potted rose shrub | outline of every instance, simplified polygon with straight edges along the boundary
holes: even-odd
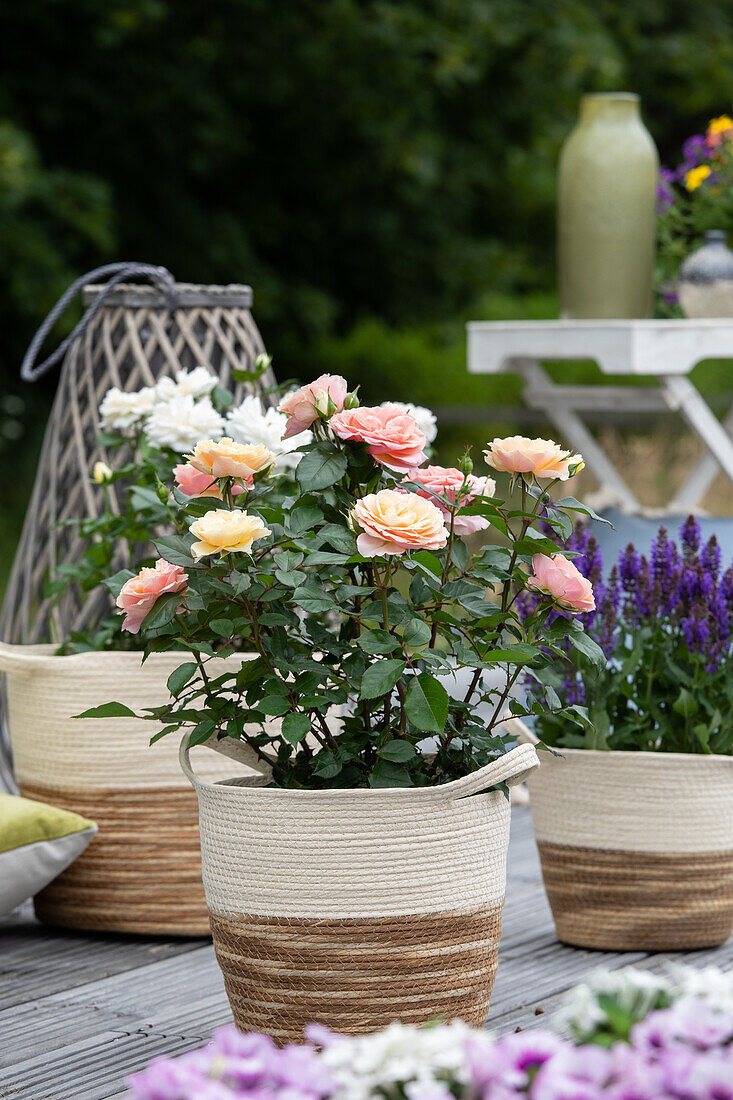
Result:
[[[394,405],[364,409],[339,381],[326,378],[287,397],[281,406],[291,418],[288,430],[313,432],[286,494],[266,457],[258,454],[259,470],[250,478],[252,450],[227,441],[200,440],[187,460],[216,485],[220,496],[181,504],[190,521],[187,533],[156,539],[162,556],[186,572],[187,588],[160,596],[142,626],[149,654],[187,647],[190,655],[170,677],[171,701],[147,714],[166,734],[186,726],[181,751],[182,766],[198,792],[205,886],[215,945],[236,1022],[283,1039],[297,1037],[312,1019],[352,1032],[372,1030],[394,1018],[419,1023],[439,1015],[483,1023],[497,963],[509,820],[508,787],[524,778],[538,762],[533,746],[510,747],[500,724],[516,681],[528,666],[542,679],[567,644],[600,661],[603,656],[575,618],[548,620],[557,605],[581,611],[592,603],[591,586],[567,559],[552,577],[542,573],[545,555],[557,549],[538,524],[566,533],[572,528],[565,510],[582,508],[572,497],[553,502],[549,490],[572,474],[582,461],[548,440],[496,439],[485,452],[489,465],[506,472],[517,493],[512,505],[496,499],[493,479],[474,475],[468,456],[457,469],[425,464],[426,437],[413,417]],[[189,765],[189,748],[202,743],[221,750],[257,772],[225,783],[209,783]],[[240,636],[249,638],[255,655],[222,673],[210,667],[213,653],[228,657]],[[463,534],[491,527],[504,539],[469,554]],[[516,598],[529,584],[539,593],[533,616],[521,620]],[[470,673],[467,689],[452,696],[444,684],[461,668]],[[544,704],[586,723],[583,707]],[[94,713],[129,717],[129,709],[112,703]],[[479,702],[491,709],[488,722],[475,714]],[[514,714],[537,713],[513,701]]]
[[[714,536],[703,547],[698,524],[691,516],[681,528],[679,546],[660,528],[648,560],[630,544],[605,579],[597,541],[581,526],[568,541],[578,568],[593,584],[597,608],[582,616],[587,632],[601,646],[607,661],[590,675],[568,655],[564,668],[552,671],[553,698],[587,707],[591,725],[582,734],[548,713],[538,716],[534,731],[553,752],[541,752],[543,768],[530,783],[531,805],[546,887],[559,938],[574,945],[617,950],[669,950],[714,946],[727,940],[733,927],[733,568],[722,568],[720,549]],[[523,611],[532,618],[535,599],[523,596]],[[533,690],[542,694],[546,687],[534,683]]]

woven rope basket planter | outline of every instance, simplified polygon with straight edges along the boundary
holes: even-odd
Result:
[[[216,952],[235,1021],[241,1029],[267,1032],[279,1042],[301,1039],[304,1025],[315,1021],[350,1035],[379,1029],[395,1019],[418,1024],[440,1016],[484,1024],[497,965],[510,815],[509,801],[501,791],[480,792],[499,782],[517,783],[538,764],[534,748],[524,745],[475,773],[439,787],[407,789],[296,791],[264,787],[262,776],[213,783],[190,767],[186,736],[181,744],[181,763],[198,795],[204,882]]]
[[[100,459],[116,470],[131,459],[127,447],[111,450],[94,444],[100,430],[99,405],[110,386],[132,392],[182,370],[206,365],[239,400],[251,387],[231,386],[232,369],[251,370],[255,357],[265,349],[250,310],[252,294],[248,286],[199,286],[173,283],[176,306],[172,312],[164,288],[143,285],[89,286],[83,291],[87,307],[104,295],[104,303],[66,352],[53,408],[48,422],[34,487],[5,595],[0,622],[0,637],[7,642],[63,641],[96,618],[105,593],[84,594],[71,587],[57,603],[42,598],[46,582],[53,579],[59,565],[76,561],[84,545],[75,526],[63,524],[68,519],[98,515],[103,508],[104,490],[90,482],[90,468]],[[114,502],[126,486],[119,481],[107,488]],[[121,552],[111,572],[129,565]],[[275,380],[269,371],[261,382],[268,386]]]
[[[733,930],[733,757],[685,754],[562,749],[562,758],[541,752],[542,768],[529,780],[530,802],[545,884],[559,939],[569,944],[597,949],[665,951],[716,946],[726,941]]]
[[[7,674],[7,709],[18,787],[25,796],[83,814],[99,823],[99,833],[80,858],[35,898],[36,915],[42,922],[71,928],[164,935],[209,935],[209,926],[202,884],[196,798],[179,770],[177,738],[169,737],[149,746],[156,724],[138,719],[73,719],[83,710],[116,698],[136,710],[168,702],[167,677],[182,661],[181,653],[154,654],[141,666],[141,654],[133,652],[97,652],[55,657],[52,646],[0,646],[0,668]],[[201,766],[210,781],[233,773],[233,765],[222,756],[204,752]],[[239,668],[242,657],[226,658]]]

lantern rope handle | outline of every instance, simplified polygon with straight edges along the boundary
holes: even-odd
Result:
[[[108,299],[110,292],[119,284],[130,278],[147,277],[167,295],[169,309],[172,314],[177,309],[177,296],[175,280],[165,267],[133,262],[121,262],[103,265],[88,272],[73,282],[62,295],[41,324],[30,343],[21,365],[20,373],[22,381],[33,382],[40,378],[62,359],[71,343],[84,332],[89,324]],[[106,285],[89,307],[70,335],[60,344],[58,348],[41,363],[36,365],[35,361],[46,338],[77,293],[89,283],[108,278]]]

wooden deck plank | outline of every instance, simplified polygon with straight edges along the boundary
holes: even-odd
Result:
[[[176,1054],[201,1044],[217,1026],[232,1020],[213,949],[206,941],[172,941],[54,931],[31,922],[28,916],[0,930],[0,1067],[0,1095],[11,1100],[123,1100],[126,1077],[158,1054]],[[566,989],[600,965],[615,968],[635,963],[659,970],[671,956],[593,952],[566,947],[555,940],[551,916],[543,891],[528,811],[514,810],[499,968],[487,1027],[498,1032],[541,1025],[544,1014],[556,1006]],[[733,944],[718,950],[674,956],[699,965],[712,963],[733,969]]]

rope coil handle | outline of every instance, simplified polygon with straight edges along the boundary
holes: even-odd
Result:
[[[174,313],[177,308],[177,294],[175,279],[165,267],[135,262],[119,262],[101,266],[86,273],[72,283],[49,312],[32,339],[21,364],[20,375],[23,381],[34,382],[45,374],[63,358],[72,342],[82,335],[92,320],[105,304],[114,288],[119,284],[138,277],[147,278],[167,296],[169,312]],[[36,359],[45,340],[76,295],[88,284],[101,279],[109,279],[104,288],[87,310],[70,335],[60,344],[58,348],[41,363],[36,365]]]
[[[287,791],[296,796],[300,793],[340,798],[349,797],[365,798],[404,796],[406,792],[417,797],[445,801],[452,801],[479,793],[504,781],[509,788],[522,782],[541,763],[532,744],[523,744],[511,749],[508,753],[474,772],[447,783],[432,787],[362,789],[334,788],[321,791]],[[251,748],[243,742],[226,737],[220,740],[212,738],[203,743],[203,747],[209,748],[254,770],[260,777],[269,778],[268,771]],[[191,732],[187,730],[182,737],[179,754],[181,768],[193,787],[215,787],[219,785],[201,779],[195,774],[190,761],[190,740]]]

